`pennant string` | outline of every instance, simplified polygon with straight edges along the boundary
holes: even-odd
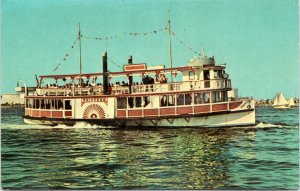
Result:
[[[194,50],[192,46],[190,46],[182,41],[177,35],[176,36],[174,32],[170,33],[175,37],[175,39],[179,41],[181,45],[182,44],[184,46],[190,51],[201,56],[201,54],[195,50]]]
[[[71,56],[70,55],[71,50],[74,48],[77,42],[77,38],[72,45],[67,51],[65,55],[61,60],[59,64],[53,69],[53,72],[58,70],[62,63],[62,62],[66,62],[67,61],[67,57]]]
[[[157,32],[167,31],[167,27],[163,28],[156,30],[148,32],[135,32],[125,33],[117,35],[115,35],[107,37],[97,37],[82,35],[83,38],[89,39],[100,40],[115,39],[122,38],[120,37],[127,36],[135,37],[140,36],[146,36],[150,34],[157,34]]]

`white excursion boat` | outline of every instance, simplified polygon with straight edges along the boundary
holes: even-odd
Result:
[[[29,92],[25,90],[25,111],[24,122],[30,124],[39,124],[52,125],[61,124],[72,125],[78,121],[82,121],[103,126],[125,127],[139,127],[143,126],[152,127],[217,127],[246,126],[255,125],[255,106],[253,98],[239,98],[229,96],[232,91],[231,82],[228,75],[225,71],[225,65],[217,65],[213,57],[209,58],[203,52],[201,56],[189,60],[186,66],[176,67],[172,67],[171,46],[170,48],[171,68],[166,68],[163,66],[149,66],[148,68],[146,63],[133,63],[132,57],[130,56],[127,64],[123,66],[123,71],[117,72],[109,72],[107,66],[108,56],[106,51],[102,57],[103,65],[103,73],[90,73],[82,74],[80,61],[80,73],[76,74],[54,75],[40,75],[38,81],[35,91]],[[52,80],[56,83],[44,85],[42,85]],[[116,81],[121,78],[127,79],[122,82]],[[78,38],[80,46],[80,29]],[[168,28],[170,34],[170,24]]]
[[[293,107],[291,106],[295,106],[295,104],[293,98],[292,98],[288,100],[285,98],[282,92],[278,92],[280,93],[277,93],[273,101],[273,107],[276,109],[287,109]]]

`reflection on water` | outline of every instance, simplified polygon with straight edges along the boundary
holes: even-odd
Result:
[[[14,189],[36,188],[41,189],[276,189],[296,189],[298,185],[298,128],[293,127],[279,128],[257,128],[205,129],[190,128],[172,129],[145,129],[141,130],[135,129],[104,129],[86,128],[60,128],[42,129],[2,128],[2,187]],[[13,119],[18,127],[18,119]],[[4,116],[4,121],[10,121]]]

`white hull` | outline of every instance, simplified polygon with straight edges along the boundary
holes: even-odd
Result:
[[[142,120],[130,121],[125,124],[128,126],[141,126],[156,127],[154,126],[163,127],[221,127],[242,126],[255,125],[255,111],[253,110],[254,111],[249,111],[233,113],[222,114],[205,116],[197,117],[187,117],[168,119],[146,120]]]
[[[161,119],[159,118],[149,119],[143,118],[132,120],[122,119],[118,119],[111,121],[111,125],[108,121],[105,126],[116,126],[139,127],[143,127],[141,126],[148,127],[221,127],[244,126],[248,126],[255,125],[255,110],[249,110],[247,111],[235,112],[220,114],[215,114],[204,116],[194,116],[196,117],[191,116],[179,117],[175,118],[173,117]],[[24,122],[28,124],[52,125],[61,124],[66,124],[71,125],[79,121],[83,121],[88,123],[99,124],[103,123],[99,120],[87,120],[89,119],[81,120],[75,120],[61,121],[57,120],[37,119],[32,119],[24,118]]]
[[[279,106],[274,106],[275,109],[288,109],[292,107],[285,105],[281,105]]]

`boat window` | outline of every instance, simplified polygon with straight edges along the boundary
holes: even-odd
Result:
[[[204,103],[210,103],[210,92],[207,92],[203,94],[204,99]]]
[[[33,108],[35,109],[39,109],[40,107],[40,103],[39,99],[34,99],[34,104]]]
[[[195,93],[194,98],[194,104],[203,104],[204,102],[204,97],[203,93]]]
[[[56,107],[55,108],[56,102],[56,100],[54,99],[52,100],[51,101],[51,109],[55,109]]]
[[[56,99],[52,100],[52,106],[54,106],[54,109],[63,109],[63,101],[60,99]]]
[[[125,97],[120,97],[122,98],[117,98],[117,109],[126,109],[127,107],[127,98]]]
[[[210,101],[209,96],[210,98],[209,93],[210,92],[203,92],[201,93],[195,93],[194,98],[194,104],[200,104],[209,103]]]
[[[210,76],[209,71],[210,70],[204,70],[204,72],[203,73],[205,82],[204,83],[204,88],[209,88],[210,86],[210,80],[209,82],[210,78],[209,74]]]
[[[41,99],[41,109],[45,109],[45,100],[43,99]]]
[[[177,96],[177,105],[191,105],[192,101],[192,97],[191,94],[180,94],[178,95]]]
[[[33,99],[26,99],[26,108],[33,108]]]
[[[160,96],[160,106],[162,107],[167,106],[167,95],[162,95],[164,96]]]
[[[139,108],[142,106],[142,101],[141,97],[135,97],[135,105],[138,109]]]
[[[46,109],[50,109],[51,100],[49,99],[44,100],[46,101]]]
[[[150,97],[148,96],[144,96],[142,102],[142,107],[146,107],[150,102]]]
[[[133,108],[134,104],[134,100],[133,97],[129,97],[128,100],[128,104],[130,108]]]
[[[215,91],[213,92],[212,93],[212,102],[214,103],[218,102],[222,102],[227,101],[227,92],[225,91]]]
[[[209,70],[205,70],[203,71],[204,79],[205,80],[209,80],[210,78],[209,74]]]
[[[212,93],[212,103],[214,103],[218,102],[218,92],[214,91]]]
[[[72,109],[71,100],[65,100],[65,110],[71,110]]]
[[[223,70],[215,70],[214,73],[214,78],[222,78],[223,76]]]
[[[178,95],[177,96],[177,105],[184,105],[184,94],[180,94]]]
[[[191,94],[185,94],[185,105],[191,105],[192,102],[192,98]]]
[[[164,107],[165,106],[174,106],[175,104],[175,96],[173,95],[162,95],[164,96],[160,96],[160,106]]]
[[[61,99],[59,99],[57,103],[58,108],[56,109],[63,109],[63,103]]]
[[[220,92],[221,94],[221,101],[223,102],[228,100],[227,95],[227,91],[222,91]]]
[[[194,80],[194,73],[195,72],[191,71],[189,73],[189,80]]]

